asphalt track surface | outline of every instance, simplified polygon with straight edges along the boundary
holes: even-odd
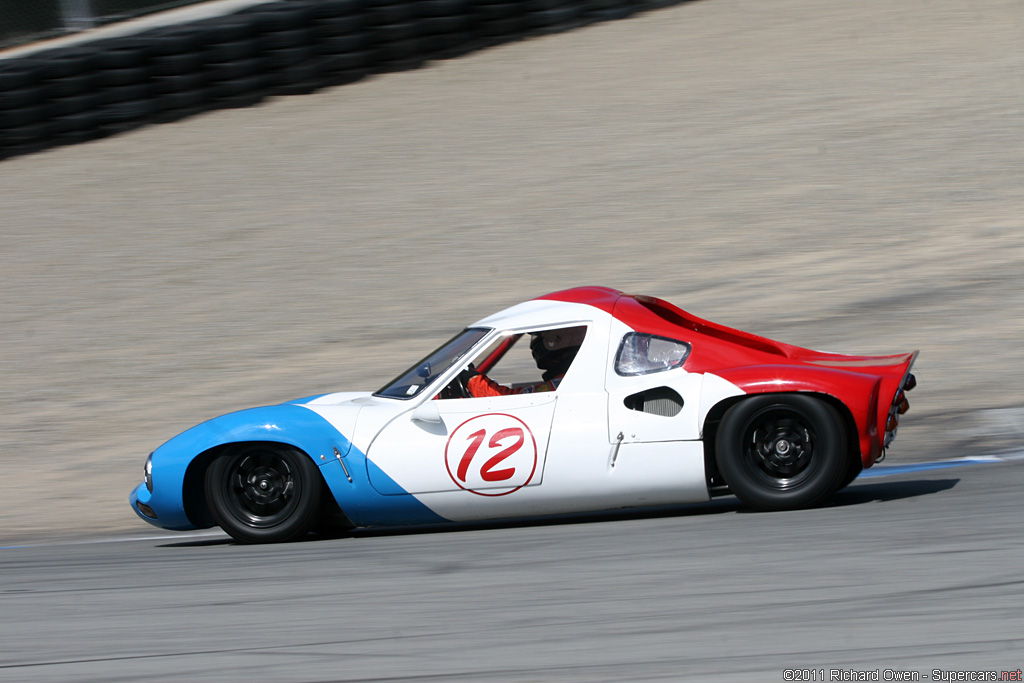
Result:
[[[627,680],[784,681],[786,669],[918,672],[949,671],[1017,671],[1024,663],[1024,507],[1024,459],[1000,463],[962,465],[861,479],[821,509],[776,513],[745,512],[731,496],[690,508],[550,524],[478,526],[455,530],[360,532],[351,537],[269,546],[240,546],[217,534],[1,549],[0,681],[621,681]]]

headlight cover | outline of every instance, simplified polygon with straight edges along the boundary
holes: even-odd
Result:
[[[151,493],[153,492],[152,469],[152,459],[153,455],[151,452],[146,460],[144,468],[144,479],[147,490]]]

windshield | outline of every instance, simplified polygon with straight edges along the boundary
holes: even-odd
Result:
[[[461,358],[491,330],[487,328],[467,328],[380,390],[375,395],[389,398],[406,399],[414,397],[438,376],[442,374]]]

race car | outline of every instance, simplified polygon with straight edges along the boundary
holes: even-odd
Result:
[[[745,506],[766,511],[818,506],[884,456],[909,405],[905,394],[917,384],[911,369],[918,352],[879,356],[855,356],[807,350],[706,321],[659,299],[600,287],[582,287],[548,294],[511,307],[470,325],[376,392],[332,393],[226,414],[189,429],[156,449],[145,461],[144,480],[130,495],[131,508],[146,522],[165,529],[186,530],[219,526],[240,543],[289,542],[313,532],[342,528],[475,522],[706,502],[715,495],[735,495]]]

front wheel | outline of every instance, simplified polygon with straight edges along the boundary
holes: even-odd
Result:
[[[214,459],[207,470],[205,482],[206,495],[212,513],[219,526],[232,537],[243,543],[272,543],[296,540],[310,532],[316,524],[321,503],[323,485],[316,467],[304,453],[282,444],[264,443],[251,443],[240,445]]]
[[[720,424],[716,441],[716,462],[732,492],[747,505],[762,510],[784,510],[818,505],[840,488],[849,469],[843,424],[835,409],[820,399],[808,395],[787,394],[757,396],[738,402],[726,412]]]

